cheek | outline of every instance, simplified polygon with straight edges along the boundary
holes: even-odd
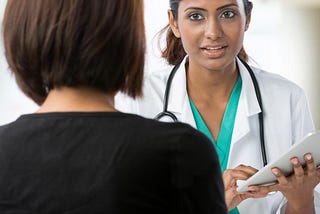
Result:
[[[202,37],[201,30],[199,27],[195,27],[189,26],[187,27],[181,27],[179,32],[180,32],[181,39],[186,52],[188,52],[188,50],[193,49],[198,47],[201,40],[201,35]]]
[[[245,29],[245,25],[241,23],[239,23],[232,26],[228,26],[224,28],[224,33],[226,37],[227,37],[229,41],[233,43],[233,45],[238,46],[242,46],[242,44],[244,36]]]

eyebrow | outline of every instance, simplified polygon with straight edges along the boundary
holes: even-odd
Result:
[[[232,3],[225,5],[218,8],[217,9],[218,11],[228,7],[235,6],[235,7],[239,7],[238,4]]]
[[[220,11],[224,9],[225,8],[233,6],[239,7],[238,4],[232,3],[225,5],[218,8],[217,7],[217,11]],[[184,10],[185,12],[189,10],[200,10],[205,11],[205,9],[197,7],[190,7],[188,8],[187,8]]]

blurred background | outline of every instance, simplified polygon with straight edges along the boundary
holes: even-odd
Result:
[[[320,0],[251,0],[254,6],[252,16],[251,25],[245,36],[245,40],[244,45],[246,50],[251,58],[250,64],[268,71],[279,74],[294,82],[304,89],[307,95],[315,124],[317,129],[320,129],[320,101],[319,97],[320,87],[320,15]],[[0,125],[10,122],[16,119],[19,115],[35,111],[37,108],[36,104],[22,94],[16,85],[14,79],[9,70],[3,54],[3,43],[1,34],[0,49]],[[145,0],[145,14],[147,41],[147,49],[146,72],[167,66],[160,56],[158,45],[157,32],[167,24],[167,20],[168,0]],[[0,17],[2,21],[6,0],[0,0]]]

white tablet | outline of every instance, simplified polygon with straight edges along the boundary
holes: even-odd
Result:
[[[300,141],[291,147],[291,149],[277,160],[271,163],[270,163],[260,170],[246,181],[239,181],[237,190],[240,192],[247,191],[248,186],[255,185],[263,185],[267,186],[275,183],[277,179],[272,173],[271,170],[274,167],[278,167],[286,176],[293,173],[293,168],[289,160],[293,157],[298,157],[303,166],[305,165],[304,154],[311,153],[316,164],[318,167],[320,164],[320,132],[315,132],[307,135]]]

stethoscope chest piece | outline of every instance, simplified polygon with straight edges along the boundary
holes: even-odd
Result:
[[[177,118],[172,112],[168,111],[162,111],[164,112],[160,112],[154,119],[155,119],[162,122],[178,122],[178,119]]]

